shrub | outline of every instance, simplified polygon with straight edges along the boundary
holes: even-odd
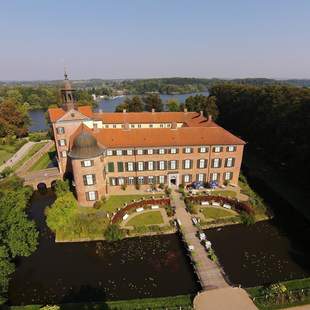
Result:
[[[218,262],[216,261],[218,260],[216,255],[213,249],[211,247],[208,251],[208,255],[209,259],[210,259],[214,262]]]
[[[198,206],[194,205],[190,202],[188,203],[187,204],[187,209],[189,213],[194,214],[198,214],[199,209]]]
[[[104,237],[105,237],[107,241],[116,241],[120,240],[124,238],[124,234],[123,230],[121,230],[117,224],[110,224],[107,228],[104,233]]]
[[[46,140],[47,138],[47,133],[45,132],[36,132],[32,133],[29,133],[29,140],[35,142],[39,142],[43,140]]]
[[[172,217],[174,214],[175,213],[173,207],[171,205],[167,205],[166,207],[165,205],[165,209],[168,217]]]
[[[46,210],[46,214],[47,218],[46,221],[48,226],[51,230],[55,232],[60,229],[62,229],[70,222],[76,211],[78,206],[77,202],[72,193],[69,192],[57,198],[53,205],[52,206],[47,208]]]
[[[5,167],[7,168],[4,168],[0,174],[1,177],[4,178],[8,176],[12,173],[13,173],[14,170],[10,167]]]
[[[242,223],[248,226],[251,225],[253,225],[255,222],[255,218],[253,214],[252,213],[250,214],[244,211],[241,211],[240,214],[240,218]]]
[[[163,190],[165,187],[164,183],[160,183],[158,187]]]
[[[168,197],[171,193],[171,187],[170,189],[167,185],[165,188],[165,193]]]
[[[136,185],[135,183],[135,186],[136,190],[140,190],[141,186],[138,182]]]
[[[68,180],[62,181],[64,180],[57,180],[55,183],[54,189],[57,197],[61,197],[61,196],[65,195],[70,192],[70,187],[69,182]]]
[[[51,306],[53,305],[47,305],[45,306],[40,308],[40,310],[60,310],[60,307],[56,305]]]
[[[126,184],[122,184],[121,187],[122,190],[125,191],[127,187],[127,185]]]
[[[156,184],[151,184],[150,187],[152,191],[155,191],[156,189]]]

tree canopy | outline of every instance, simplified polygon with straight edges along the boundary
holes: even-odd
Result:
[[[28,256],[35,251],[38,243],[38,232],[36,229],[35,223],[29,219],[25,211],[29,200],[32,194],[32,189],[28,187],[20,187],[22,181],[15,177],[11,177],[0,183],[0,304],[5,301],[10,274],[14,272],[15,267],[12,261],[17,256]]]
[[[215,97],[211,95],[210,96],[198,95],[194,95],[196,96],[191,96],[186,99],[185,102],[185,106],[188,110],[189,111],[194,111],[198,112],[203,111],[204,115],[208,116],[212,115],[213,119],[217,119],[219,113]]]

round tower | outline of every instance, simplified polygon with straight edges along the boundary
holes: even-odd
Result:
[[[95,137],[87,132],[83,131],[74,138],[72,149],[68,154],[71,159],[73,176],[75,184],[76,192],[78,201],[81,206],[93,206],[93,204],[103,196],[106,195],[106,178],[104,170],[104,159],[105,149],[99,146]]]

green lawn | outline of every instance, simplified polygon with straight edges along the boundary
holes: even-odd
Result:
[[[236,212],[223,209],[219,208],[207,207],[203,207],[202,210],[202,212],[205,218],[208,219],[217,219],[226,217],[230,217],[238,214]]]
[[[133,201],[131,200],[140,200],[142,197],[149,198],[153,196],[161,196],[159,195],[117,195],[113,196],[110,196],[107,200],[103,208],[105,211],[110,212],[115,212],[118,208],[122,208],[124,205],[124,203],[129,203]]]
[[[37,171],[48,168],[49,164],[51,164],[53,160],[53,159],[56,155],[56,151],[54,146],[50,151],[42,156],[30,169],[30,171]]]
[[[28,160],[44,146],[47,142],[41,142],[33,145],[24,157],[13,166],[14,171],[15,170],[19,168]]]
[[[127,226],[131,226],[136,227],[150,225],[155,225],[164,224],[163,219],[160,211],[150,211],[145,213],[134,216],[132,219],[127,222]]]
[[[216,191],[212,191],[212,195],[216,195],[220,196],[227,197],[235,198],[236,196],[236,192],[231,190],[214,190]]]
[[[10,158],[16,152],[28,141],[24,139],[18,139],[11,144],[3,144],[5,145],[0,144],[0,165]]]

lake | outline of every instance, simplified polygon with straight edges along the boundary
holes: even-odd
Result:
[[[35,110],[29,111],[29,115],[31,122],[30,130],[31,132],[38,131],[44,131],[48,129],[47,126],[46,122],[45,117],[46,110],[40,109],[39,110]],[[117,105],[118,105],[124,101],[125,97],[117,97],[119,98],[111,99],[106,99],[102,100],[98,103],[98,107],[95,109],[96,111],[107,112],[114,112]],[[170,99],[174,98],[178,99],[180,103],[184,103],[184,102],[189,96],[193,96],[199,94],[201,94],[207,96],[209,92],[204,92],[200,93],[194,93],[175,95],[160,95],[161,99],[165,102]]]
[[[32,198],[29,212],[29,216],[35,220],[40,231],[40,244],[36,252],[27,258],[17,260],[17,268],[10,281],[9,292],[9,303],[13,305],[32,304],[50,304],[72,302],[113,300],[169,296],[196,293],[200,288],[189,260],[184,251],[184,247],[177,234],[137,238],[131,238],[111,243],[100,241],[72,243],[55,243],[53,234],[49,230],[45,223],[44,209],[56,199],[52,189],[45,193],[35,192]]]

